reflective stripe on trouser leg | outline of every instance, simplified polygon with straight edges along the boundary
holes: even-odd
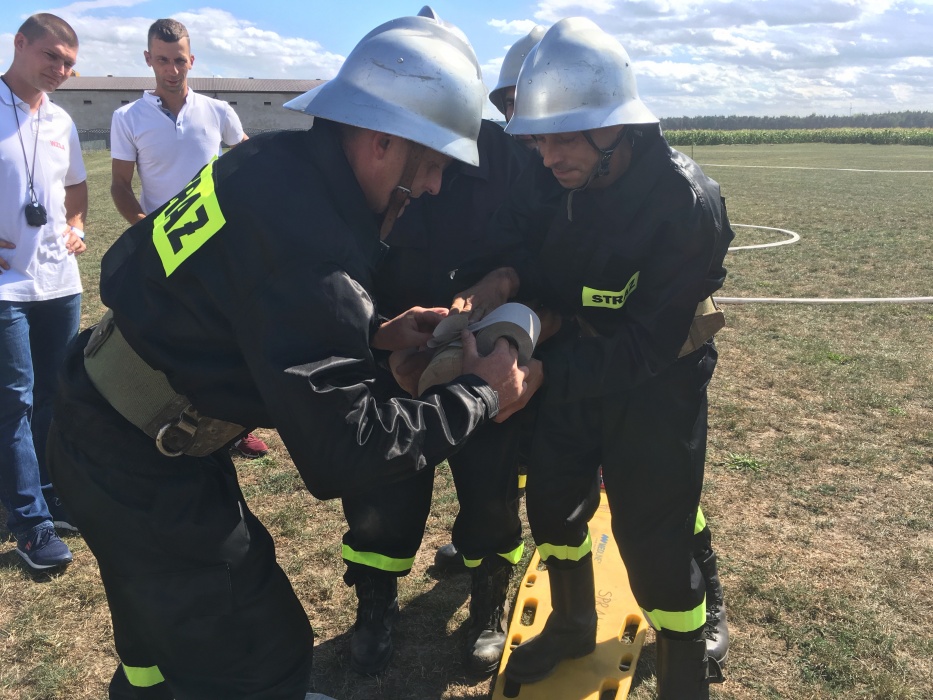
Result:
[[[161,669],[155,666],[134,666],[122,662],[117,667],[109,684],[106,695],[111,700],[171,700],[175,699],[175,693],[167,681],[163,680]],[[136,663],[147,663],[141,660]]]
[[[647,611],[643,609],[646,618],[655,630],[663,629],[680,633],[688,633],[702,628],[706,622],[706,601],[704,596],[703,602],[694,609],[687,611],[675,611],[677,612],[659,610]]]
[[[413,477],[348,495],[341,502],[348,529],[342,537],[342,555],[347,567],[344,578],[347,585],[354,585],[358,577],[381,571],[396,576],[404,575],[410,570],[420,546],[431,508],[435,469],[423,469]]]
[[[553,558],[564,561],[579,561],[592,551],[592,542],[589,531],[584,541],[580,546],[558,545],[554,545],[547,543],[542,543],[537,546],[540,558],[543,560]]]
[[[519,514],[517,468],[519,460],[519,440],[521,423],[510,425],[510,420],[502,424],[487,423],[474,432],[463,448],[448,459],[460,507],[452,529],[452,541],[469,566],[489,557],[500,557],[511,562],[516,554],[521,557],[522,523]]]
[[[707,525],[704,514],[701,507],[698,506],[696,518],[694,526],[694,535],[698,534],[705,529]]]
[[[148,688],[159,684],[164,683],[165,679],[157,666],[145,667],[137,667],[129,666],[124,663],[122,666],[127,679],[132,686],[139,688]]]
[[[503,553],[498,553],[497,555],[505,560],[510,564],[514,566],[522,559],[524,548],[524,543],[522,542],[516,548],[509,552]],[[475,568],[481,565],[483,559],[466,559],[464,556],[464,563],[469,568]]]
[[[372,552],[360,552],[356,551],[348,545],[344,544],[342,547],[342,558],[346,561],[382,571],[396,573],[405,572],[411,569],[414,561],[414,556],[406,558],[395,558]]]

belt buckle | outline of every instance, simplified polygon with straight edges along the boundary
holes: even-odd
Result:
[[[185,450],[191,445],[197,432],[199,424],[199,417],[192,405],[188,404],[179,414],[176,418],[164,424],[158,431],[155,438],[155,444],[160,453],[168,457],[177,457],[185,454]],[[174,430],[188,437],[182,448],[176,451],[169,448],[165,443],[166,439],[175,436]]]

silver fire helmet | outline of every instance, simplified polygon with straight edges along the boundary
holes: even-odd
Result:
[[[457,26],[447,21],[443,20],[433,7],[426,5],[419,11],[418,16],[433,19],[443,26],[451,30],[466,43],[470,43],[464,32]]]
[[[512,45],[504,58],[501,66],[497,86],[490,92],[489,99],[504,116],[505,114],[505,92],[510,88],[516,86],[520,69],[525,58],[534,46],[539,42],[546,32],[545,26],[535,25],[531,31]]]
[[[480,127],[485,91],[478,61],[472,48],[461,32],[453,30],[433,18],[416,16],[396,19],[379,26],[364,37],[351,52],[335,78],[286,103],[286,108],[337,122],[392,134],[409,140],[471,165],[478,165],[479,159],[476,142]]]
[[[619,42],[587,18],[566,18],[553,25],[525,59],[517,82],[515,112],[505,131],[514,135],[559,133],[590,130],[613,125],[658,123],[659,121],[639,98],[629,56]]]

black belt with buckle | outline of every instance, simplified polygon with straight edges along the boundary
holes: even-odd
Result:
[[[116,411],[138,428],[154,439],[157,449],[169,458],[184,455],[203,457],[221,448],[246,431],[246,428],[237,424],[200,415],[188,399],[173,389],[164,373],[149,366],[129,345],[115,324],[112,311],[108,310],[94,331],[84,351],[85,369],[94,386]]]

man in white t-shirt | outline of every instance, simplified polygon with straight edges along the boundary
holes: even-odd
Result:
[[[172,19],[158,19],[150,27],[148,33],[148,50],[144,51],[145,62],[154,70],[156,90],[144,92],[142,98],[115,111],[112,119],[111,132],[112,175],[111,194],[118,211],[130,224],[134,224],[172,198],[213,158],[220,155],[223,144],[233,146],[247,139],[239,119],[229,103],[196,93],[187,85],[187,75],[194,63],[188,32],[184,24]],[[250,433],[235,444],[234,449],[244,456],[252,458],[264,456],[269,448],[262,440]],[[139,171],[141,194],[138,200],[131,185],[135,169]]]
[[[72,74],[79,44],[74,30],[56,15],[41,13],[27,18],[14,37],[14,57],[0,84],[0,290],[0,500],[7,511],[7,526],[17,541],[16,551],[34,571],[64,566],[72,561],[71,551],[56,533],[55,526],[75,530],[55,494],[46,470],[45,457],[56,379],[68,344],[77,333],[80,321],[82,285],[75,256],[86,249],[83,230],[88,201],[86,178],[77,132],[71,117],[47,97]]]

